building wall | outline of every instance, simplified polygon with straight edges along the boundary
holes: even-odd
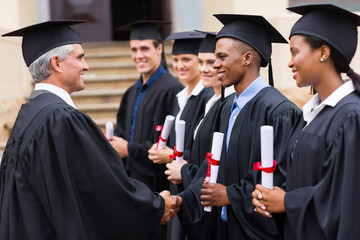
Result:
[[[0,80],[0,142],[4,141],[3,137],[9,130],[11,128],[20,106],[24,102],[32,87],[31,80],[28,71],[22,58],[21,49],[21,38],[17,37],[0,37],[0,50],[1,54],[0,61],[0,71],[1,75]],[[35,0],[0,0],[0,34],[3,34],[23,26],[36,22],[36,7]]]

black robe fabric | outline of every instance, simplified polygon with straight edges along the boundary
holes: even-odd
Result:
[[[192,95],[188,100],[181,114],[180,119],[185,121],[185,125],[184,148],[184,157],[186,157],[190,148],[193,142],[192,134],[195,129],[198,122],[204,114],[206,104],[210,98],[214,95],[214,91],[212,87],[207,88],[203,88],[198,95]],[[172,148],[175,146],[175,126],[171,130],[169,139],[168,146]],[[173,107],[173,114],[175,117],[178,113],[180,108],[179,107],[177,99]]]
[[[334,239],[360,239],[360,231],[358,217],[360,210],[360,195],[358,191],[360,184],[360,163],[359,159],[360,153],[360,96],[354,92],[339,101],[335,107],[326,106],[304,129],[305,123],[302,117],[289,142],[287,154],[288,164],[285,201],[286,214],[285,227],[285,239],[309,240]]]
[[[227,206],[227,224],[221,220],[221,208],[213,207],[211,214],[215,215],[215,220],[208,220],[209,213],[203,214],[203,208],[200,203],[200,192],[202,184],[201,180],[206,174],[207,163],[204,162],[192,183],[188,189],[179,195],[183,198],[183,203],[182,210],[179,215],[184,227],[185,231],[195,235],[194,239],[202,239],[196,236],[206,236],[211,239],[282,239],[282,234],[278,227],[278,223],[273,219],[264,218],[259,214],[253,211],[252,199],[251,194],[254,189],[256,184],[261,183],[261,171],[253,171],[253,163],[261,161],[260,131],[260,127],[264,125],[271,125],[274,129],[274,157],[280,166],[285,165],[278,160],[281,153],[284,152],[284,147],[292,128],[300,115],[300,110],[273,87],[266,87],[245,105],[237,117],[232,130],[228,148],[228,152],[226,152],[226,134],[224,138],[223,148],[220,162],[218,178],[218,183],[227,186],[227,192],[230,202],[230,206]],[[231,109],[231,103],[222,109],[220,124],[220,132],[226,133]],[[284,181],[283,174],[283,169],[279,166],[274,174],[274,186]],[[194,234],[194,225],[200,226],[198,233]],[[216,224],[204,227],[204,222]]]
[[[153,84],[147,91],[138,108],[136,119],[136,124],[135,128],[134,141],[128,144],[128,150],[130,159],[130,167],[129,176],[146,184],[151,190],[159,192],[168,188],[168,182],[164,173],[166,169],[165,165],[153,164],[148,158],[148,150],[152,145],[158,141],[160,132],[156,132],[156,126],[164,124],[166,116],[173,113],[173,107],[177,100],[175,95],[183,89],[183,85],[169,73],[163,75],[153,83]],[[117,123],[114,134],[129,141],[130,137],[132,114],[136,98],[137,88],[135,84],[128,89],[122,98],[120,106],[117,115]]]
[[[70,106],[57,96],[51,93],[44,93],[32,98],[23,105],[19,113],[2,158],[0,173],[0,240],[23,240],[27,239],[46,240],[69,239],[150,239],[160,226],[160,221],[164,211],[164,200],[159,194],[155,194],[144,184],[127,176],[121,158],[108,142],[104,135],[91,118]]]
[[[198,128],[196,137],[194,138],[194,130],[191,137],[193,140],[192,144],[190,145],[190,149],[188,154],[184,155],[184,159],[188,161],[181,169],[182,182],[184,189],[188,188],[195,176],[200,166],[206,158],[206,154],[211,151],[212,141],[214,132],[219,131],[219,123],[220,113],[225,101],[229,101],[232,103],[235,93],[229,96],[225,99],[219,99],[210,109],[206,116],[201,118],[200,120],[203,119]]]

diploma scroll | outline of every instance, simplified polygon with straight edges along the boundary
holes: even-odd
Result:
[[[219,132],[214,132],[213,137],[211,153],[207,153],[208,169],[207,176],[204,181],[208,181],[212,183],[216,183],[218,174],[219,166],[223,142],[224,134]],[[209,212],[213,211],[211,206],[204,206],[204,211]]]
[[[261,164],[263,168],[269,168],[273,167],[274,163],[273,158],[273,127],[271,126],[265,125],[260,128],[261,132]],[[274,173],[270,172],[261,171],[261,184],[266,187],[272,189],[273,187],[273,174]]]
[[[160,134],[159,139],[156,146],[155,150],[160,150],[164,149],[167,140],[170,133],[171,128],[174,121],[175,117],[171,115],[167,115],[165,119],[165,121]]]
[[[106,122],[106,137],[108,140],[112,140],[113,138],[113,123],[111,122]]]
[[[176,148],[174,149],[175,151],[176,161],[181,162],[182,162],[183,158],[184,146],[185,125],[185,121],[181,120],[180,119],[177,123],[176,121]]]

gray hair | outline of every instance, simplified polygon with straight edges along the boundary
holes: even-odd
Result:
[[[53,56],[58,56],[60,60],[65,60],[68,56],[71,51],[73,51],[73,47],[72,43],[67,45],[63,45],[55,48],[48,51],[42,55],[29,65],[29,70],[32,77],[35,83],[47,79],[51,74],[50,70],[51,66],[50,61]]]

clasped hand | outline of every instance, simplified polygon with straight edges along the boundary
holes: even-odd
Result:
[[[165,208],[163,216],[160,223],[162,225],[167,223],[173,218],[177,216],[177,212],[181,209],[182,202],[182,198],[178,196],[174,195],[170,195],[170,192],[166,190],[165,190],[160,193],[160,195],[164,198],[165,202]]]

